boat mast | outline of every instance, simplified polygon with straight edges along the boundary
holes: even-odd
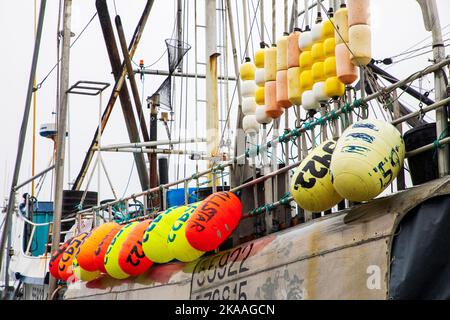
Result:
[[[66,141],[65,137],[67,121],[67,106],[68,98],[69,76],[70,48],[71,20],[72,0],[64,0],[64,7],[63,35],[62,50],[61,71],[60,90],[61,97],[60,101],[57,116],[58,121],[56,155],[55,164],[55,195],[54,202],[53,225],[52,243],[51,252],[57,250],[60,244],[61,221],[62,209],[63,188],[64,176],[65,146]],[[51,299],[53,293],[56,288],[56,279],[50,275],[48,298]]]
[[[433,40],[432,44],[434,59],[434,63],[440,63],[445,57],[445,47],[443,42],[442,33],[439,15],[437,8],[436,0],[417,0],[421,7],[424,19],[425,27],[427,31],[431,31]],[[437,109],[436,110],[436,123],[437,139],[445,138],[448,134],[446,131],[448,127],[448,117],[447,106]],[[443,68],[436,70],[434,73],[435,85],[435,100],[437,102],[446,98],[446,87],[445,80],[446,74]],[[443,177],[449,174],[450,170],[449,165],[449,146],[446,144],[437,149],[438,157],[439,177]]]
[[[18,182],[24,147],[31,105],[31,101],[34,88],[34,82],[39,54],[46,4],[47,0],[42,0],[41,3],[37,28],[34,49],[28,86],[23,117],[21,127],[18,144],[18,148],[15,165],[11,186],[4,228],[1,239],[0,250],[0,269],[2,268],[3,258],[7,240],[11,226],[11,220],[15,204],[15,200],[16,186]],[[6,266],[5,273],[5,277],[8,277],[8,266]],[[5,286],[7,286],[8,282],[5,282]]]

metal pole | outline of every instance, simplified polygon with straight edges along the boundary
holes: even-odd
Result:
[[[19,138],[15,166],[11,186],[4,228],[1,239],[0,250],[0,270],[3,265],[3,255],[5,250],[7,237],[11,226],[11,220],[15,204],[15,187],[17,184],[19,176],[25,142],[26,134],[30,111],[32,95],[34,90],[34,82],[39,54],[46,4],[47,0],[42,0],[40,8],[38,23],[31,66],[30,76],[29,79],[24,111]],[[5,274],[7,274],[9,270],[5,270]]]
[[[58,111],[58,120],[57,141],[55,167],[55,187],[53,223],[53,228],[51,252],[53,252],[58,249],[60,242],[61,221],[63,192],[64,172],[65,150],[65,137],[67,121],[67,110],[69,79],[70,42],[71,28],[71,18],[72,0],[65,0],[64,3],[63,40],[62,49],[61,72],[60,88],[61,98]],[[52,295],[52,294],[56,288],[56,278],[50,275],[49,290],[49,299]]]
[[[115,144],[102,146],[102,150],[110,149],[131,148],[149,147],[163,145],[172,145],[188,143],[206,142],[208,140],[205,138],[200,138],[196,139],[194,138],[189,138],[187,139],[182,139],[174,141],[168,140],[164,140],[152,141],[140,143],[131,143]],[[97,151],[97,148],[93,149]]]
[[[179,73],[181,73],[183,69],[183,61],[180,61],[180,56],[181,58],[182,53],[181,48],[181,41],[183,40],[183,36],[182,32],[183,28],[183,24],[182,13],[183,13],[182,0],[177,0],[177,38],[178,42],[177,51],[177,61],[181,62],[179,64],[177,68]]]
[[[397,91],[395,89],[393,92],[393,111],[394,119],[400,118],[401,114],[400,107],[398,99]],[[405,177],[404,168],[403,165],[399,172],[397,178],[397,190],[404,190],[405,188]],[[399,131],[402,136],[403,136],[402,124],[398,124],[396,127]]]
[[[434,62],[437,63],[441,62],[445,57],[445,47],[443,42],[442,33],[439,15],[437,7],[436,0],[418,0],[418,1],[422,8],[426,30],[432,32],[433,43],[432,46],[433,48]],[[436,109],[436,127],[438,140],[440,138],[448,136],[448,120],[447,105],[439,109]],[[435,86],[435,100],[438,101],[446,97],[446,85],[445,80],[446,74],[444,69],[438,69],[434,72]],[[449,174],[450,170],[449,155],[449,149],[448,145],[444,145],[443,147],[438,149],[438,157],[439,177],[443,177]]]

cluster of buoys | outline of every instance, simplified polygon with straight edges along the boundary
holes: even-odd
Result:
[[[244,119],[244,130],[256,132],[256,123],[266,124],[282,115],[285,109],[293,105],[302,105],[305,110],[312,112],[317,111],[323,103],[331,99],[337,99],[345,94],[345,85],[351,85],[358,77],[358,66],[366,66],[371,60],[371,33],[369,24],[370,8],[370,0],[348,0],[348,9],[344,2],[335,12],[331,7],[324,22],[319,10],[316,22],[312,27],[306,26],[305,30],[296,29],[290,34],[285,34],[273,45],[269,48],[265,48],[264,43],[255,54],[255,65],[248,60],[241,67],[241,72]],[[249,110],[254,112],[255,118],[250,118],[246,115]],[[254,78],[254,85],[249,83]],[[250,99],[252,92],[254,99]]]
[[[105,223],[94,229],[89,233],[80,234],[61,245],[59,249],[52,254],[49,265],[49,270],[52,276],[58,279],[66,281],[90,281],[96,279],[102,272],[116,279],[125,279],[131,276],[138,276],[144,273],[155,263],[165,263],[175,260],[186,262],[194,261],[200,257],[206,252],[217,249],[231,234],[238,225],[242,215],[242,205],[238,197],[230,192],[216,192],[200,202],[185,206],[170,208],[160,214],[153,220],[149,219],[139,222],[131,222],[124,225],[120,225],[114,222]]]
[[[403,165],[405,154],[405,146],[400,132],[391,124],[378,120],[371,120],[358,121],[345,130],[337,142],[330,140],[324,142],[313,150],[301,163],[295,172],[291,181],[290,191],[294,199],[299,206],[307,211],[316,212],[326,211],[334,206],[344,198],[356,202],[368,201],[382,193],[396,177]]]

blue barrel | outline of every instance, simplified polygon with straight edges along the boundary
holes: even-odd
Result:
[[[48,239],[49,225],[45,226],[38,226],[36,227],[31,248],[32,256],[39,256],[44,254],[46,250],[45,246],[46,246]],[[43,202],[41,201],[34,204],[34,212],[33,221],[36,223],[45,223],[53,221],[53,202]]]
[[[180,188],[176,189],[169,189],[167,192],[167,207],[169,208],[175,206],[181,206],[185,204],[185,189],[183,188]],[[194,188],[189,188],[188,191],[189,196],[188,203],[193,203],[197,201],[196,190],[198,189]]]

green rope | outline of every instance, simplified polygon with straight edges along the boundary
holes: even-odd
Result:
[[[434,148],[437,149],[441,149],[445,147],[443,146],[445,145],[441,144],[441,141],[445,136],[448,130],[448,126],[447,129],[446,127],[440,135],[439,135],[438,139],[433,142]]]

